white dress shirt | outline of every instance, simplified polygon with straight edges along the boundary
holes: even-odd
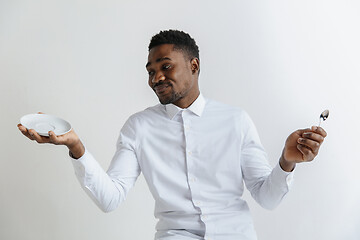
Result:
[[[87,149],[82,157],[73,161],[76,174],[81,185],[98,206],[105,212],[113,211],[123,201],[139,175],[141,171],[155,200],[155,216],[158,220],[155,239],[160,240],[194,239],[219,240],[255,240],[256,238],[251,215],[247,204],[242,198],[245,184],[253,197],[264,208],[271,209],[277,206],[288,191],[293,173],[284,172],[278,164],[273,169],[269,166],[266,154],[260,142],[255,126],[246,112],[240,109],[206,99],[200,94],[194,103],[186,109],[182,109],[172,104],[164,105],[159,104],[132,115],[121,129],[117,144],[117,149],[107,172],[103,170]]]

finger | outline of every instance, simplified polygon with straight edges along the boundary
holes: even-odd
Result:
[[[317,133],[313,132],[304,132],[302,135],[303,139],[304,138],[310,139],[319,143],[320,144],[324,141],[324,137],[321,135]]]
[[[304,161],[312,161],[315,157],[315,156],[311,150],[305,146],[300,144],[299,145],[298,143],[297,148],[302,154],[302,157]]]
[[[16,125],[18,126],[18,128],[21,132],[21,133],[31,140],[33,140],[28,131],[26,127],[25,127],[21,124]]]
[[[29,135],[29,137],[31,140],[35,140],[35,138],[34,131],[36,134],[35,130],[31,129],[28,129],[27,131]]]
[[[311,132],[311,129],[309,128],[305,128],[307,129],[299,129],[294,132],[294,133],[300,137],[301,137],[304,132]]]
[[[296,141],[300,144],[305,146],[311,150],[315,155],[317,154],[320,146],[320,143],[316,141],[309,139],[304,138],[300,138]]]
[[[324,138],[327,136],[327,133],[322,127],[318,126],[312,126],[311,130],[319,134]]]
[[[27,128],[22,125],[23,124],[18,124],[17,126],[20,131],[24,133],[25,132],[27,132]]]
[[[49,143],[50,141],[49,137],[40,136],[34,129],[30,129],[29,131],[30,135],[31,136],[33,140],[37,141],[39,143]]]
[[[58,136],[56,136],[56,135],[53,131],[49,131],[48,134],[49,134],[50,142],[54,143],[55,144],[60,144]]]

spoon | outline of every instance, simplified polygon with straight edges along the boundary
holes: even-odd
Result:
[[[329,110],[325,110],[321,113],[319,123],[318,127],[319,125],[320,127],[321,121],[322,119],[324,121],[328,118],[329,114]]]

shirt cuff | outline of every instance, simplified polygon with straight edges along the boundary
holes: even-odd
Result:
[[[275,179],[274,180],[280,184],[283,185],[285,184],[289,190],[291,186],[292,186],[294,173],[294,169],[292,172],[287,172],[282,169],[279,162],[277,164],[274,169],[273,168],[274,173],[273,175]]]
[[[97,167],[97,163],[96,161],[89,151],[85,148],[85,152],[84,153],[80,158],[76,159],[72,157],[71,152],[69,152],[69,155],[71,159],[75,172],[76,175],[81,178],[84,179],[86,172],[93,172],[93,170]]]

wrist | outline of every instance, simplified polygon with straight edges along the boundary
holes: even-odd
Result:
[[[287,172],[292,172],[294,170],[296,163],[292,162],[286,160],[283,153],[282,154],[280,158],[279,163],[279,164],[282,169]]]
[[[69,145],[67,145],[68,148],[70,152],[70,156],[76,159],[77,159],[83,156],[85,152],[85,148],[80,140],[79,139],[76,143]]]

